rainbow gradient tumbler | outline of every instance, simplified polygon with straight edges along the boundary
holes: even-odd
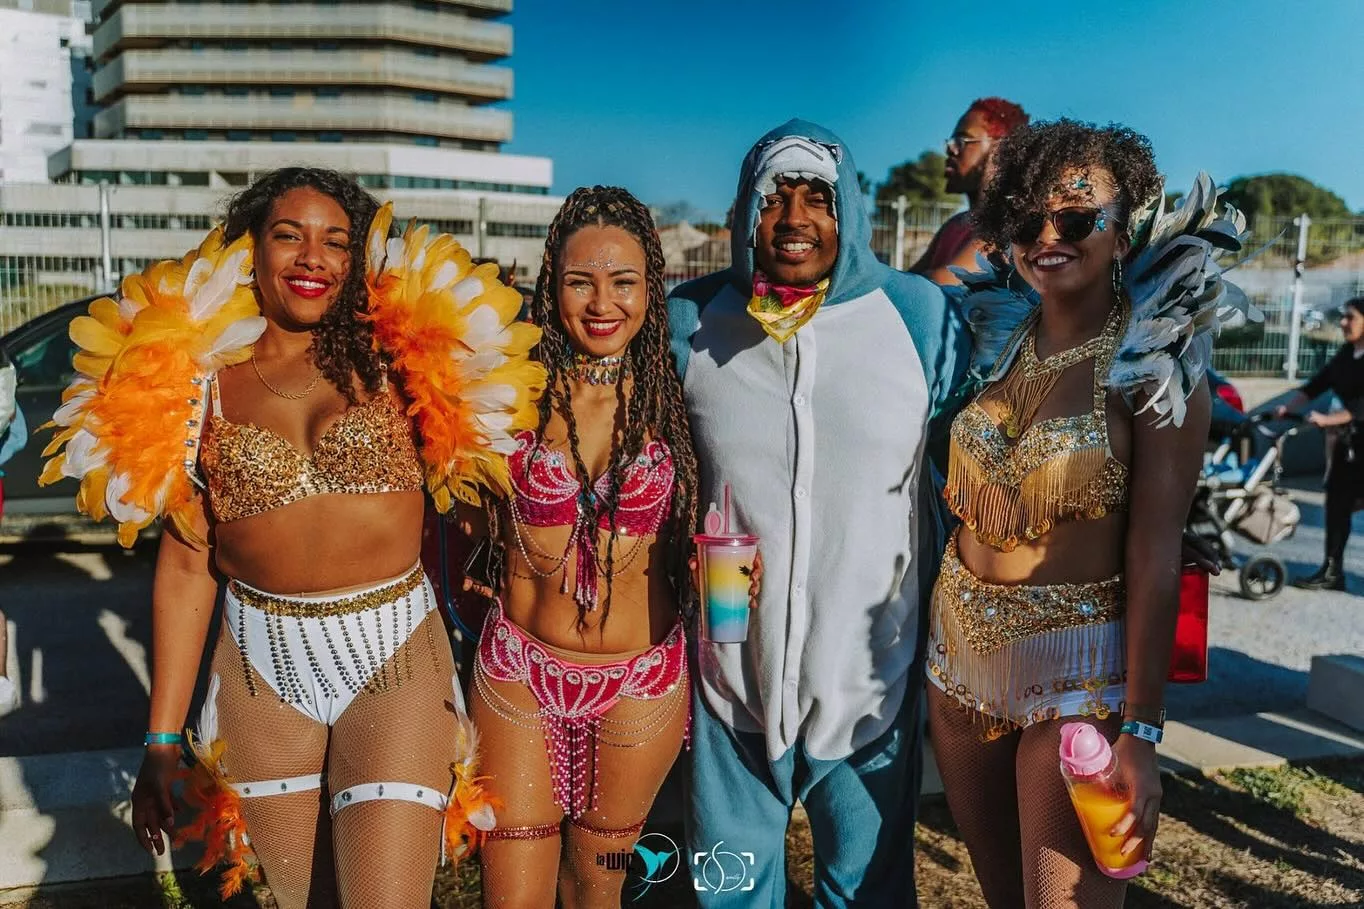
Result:
[[[747,640],[749,617],[749,589],[759,541],[757,536],[741,534],[708,533],[694,536],[699,555],[701,612],[701,635],[707,641],[721,643],[741,642]]]

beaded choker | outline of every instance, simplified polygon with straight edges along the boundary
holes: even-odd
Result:
[[[628,360],[624,355],[607,357],[593,357],[579,353],[574,353],[566,365],[570,375],[579,381],[592,385],[611,385],[618,384],[621,378],[629,374],[630,370]]]

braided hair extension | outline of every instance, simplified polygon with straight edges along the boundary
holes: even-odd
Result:
[[[698,472],[680,380],[671,355],[661,244],[650,211],[628,191],[617,187],[594,186],[573,191],[549,226],[542,263],[530,309],[530,320],[542,328],[543,336],[533,354],[548,370],[547,392],[540,401],[540,433],[544,432],[553,411],[560,413],[567,424],[571,453],[581,483],[593,482],[580,454],[577,423],[572,411],[572,393],[566,367],[574,352],[562,322],[557,295],[559,258],[570,236],[585,226],[618,227],[633,236],[644,250],[646,261],[646,308],[643,326],[629,344],[626,354],[634,381],[627,399],[623,378],[616,389],[626,417],[623,433],[612,432],[612,448],[608,462],[609,490],[606,501],[611,529],[605,556],[606,597],[602,605],[602,624],[609,614],[617,533],[615,528],[622,466],[640,454],[648,437],[665,442],[672,454],[676,475],[668,524],[662,534],[671,550],[667,568],[681,604],[689,600],[691,535],[695,526]],[[586,606],[579,604],[578,628],[586,626]],[[598,536],[589,534],[593,557],[597,557]]]
[[[382,380],[385,361],[374,346],[372,325],[358,316],[368,309],[368,292],[365,281],[365,241],[373,218],[379,207],[378,202],[354,180],[332,170],[303,167],[288,167],[265,173],[228,202],[224,232],[226,241],[230,243],[249,231],[258,244],[274,205],[287,191],[308,187],[333,199],[346,213],[350,221],[350,269],[336,301],[327,310],[313,334],[311,352],[315,365],[351,405],[357,404],[353,378],[357,376],[368,395],[378,393]]]

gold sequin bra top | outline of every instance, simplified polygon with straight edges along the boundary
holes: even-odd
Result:
[[[310,496],[333,493],[359,494],[417,490],[423,488],[423,472],[413,440],[410,422],[386,392],[377,395],[369,401],[348,410],[324,432],[311,455],[305,455],[273,431],[250,424],[234,423],[222,418],[214,380],[214,412],[205,425],[200,458],[214,515],[223,523],[267,512]]]
[[[985,393],[1002,405],[999,424],[974,400],[955,418],[951,430],[949,473],[945,496],[950,509],[985,543],[1000,551],[1012,551],[1019,543],[1039,539],[1062,521],[1099,518],[1110,512],[1126,510],[1128,468],[1113,456],[1107,428],[1105,378],[1125,324],[1125,306],[1115,306],[1100,335],[1088,342],[1039,362],[1036,355],[1032,319],[1027,324],[1020,352],[1005,378]],[[1048,418],[1034,423],[1032,419],[1066,367],[1094,358],[1093,408],[1084,415]]]

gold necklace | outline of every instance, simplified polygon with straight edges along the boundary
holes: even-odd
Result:
[[[1087,359],[1110,354],[1115,349],[1124,323],[1125,308],[1120,301],[1111,310],[1100,334],[1074,347],[1055,353],[1043,360],[1038,359],[1035,348],[1036,318],[1031,324],[1024,339],[1020,360],[999,385],[998,397],[1001,403],[1000,424],[1010,440],[1019,437],[1065,370]],[[1097,372],[1101,367],[1096,363],[1095,383],[1102,381]]]
[[[267,389],[278,397],[291,400],[300,400],[310,395],[315,389],[322,375],[322,371],[318,370],[312,379],[303,391],[295,393],[290,393],[282,391],[267,380],[259,368],[254,349],[249,360],[250,361],[256,376]]]

